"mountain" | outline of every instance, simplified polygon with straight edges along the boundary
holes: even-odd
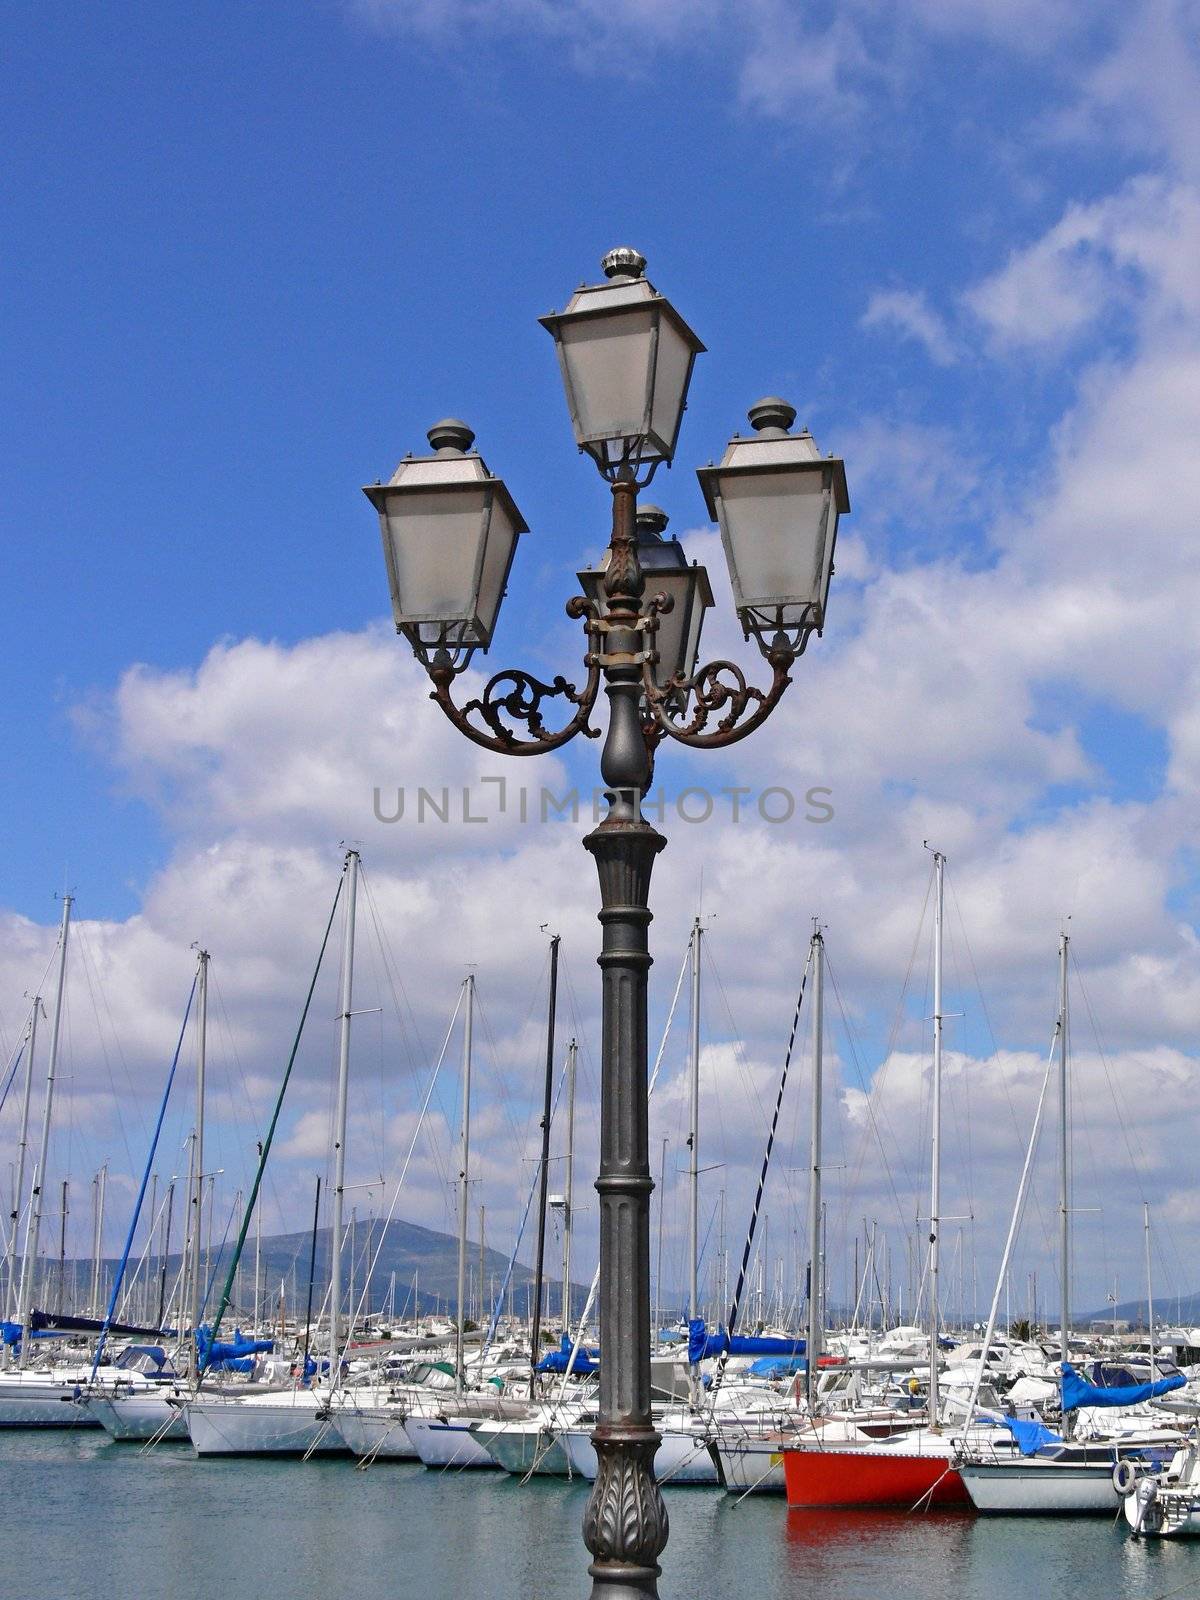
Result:
[[[1189,1327],[1200,1325],[1200,1291],[1181,1296],[1154,1296],[1154,1316],[1156,1327],[1177,1326]],[[1073,1326],[1097,1324],[1110,1326],[1115,1319],[1132,1327],[1146,1328],[1148,1324],[1146,1300],[1144,1296],[1138,1299],[1107,1305],[1102,1309],[1072,1317]]]
[[[396,1313],[412,1315],[415,1282],[421,1314],[452,1308],[456,1302],[458,1243],[454,1236],[394,1218],[381,1239],[382,1223],[358,1222],[342,1258],[343,1287],[348,1297],[353,1277],[355,1305],[361,1294],[364,1274],[378,1249],[365,1309],[378,1311],[385,1305],[394,1272]],[[327,1290],[331,1259],[329,1227],[317,1229],[315,1255],[311,1230],[262,1236],[260,1273],[264,1306],[277,1306],[282,1284],[289,1315],[305,1313],[311,1258],[314,1262],[314,1316]],[[179,1272],[182,1255],[174,1251],[164,1260],[156,1256],[142,1265],[136,1288],[130,1291],[139,1257],[131,1256],[125,1287],[133,1307],[126,1315],[154,1320],[164,1268],[168,1294]],[[230,1237],[206,1257],[207,1303],[211,1315],[223,1288],[236,1240]],[[93,1268],[90,1260],[66,1261],[66,1306],[83,1309]],[[248,1234],[232,1299],[236,1308],[248,1310],[253,1296],[255,1236]],[[507,1303],[523,1318],[531,1302],[534,1270],[520,1262],[514,1263]],[[484,1250],[483,1271],[486,1304],[490,1308],[507,1272],[509,1256],[490,1248]],[[42,1289],[37,1303],[44,1309],[58,1309],[62,1303],[59,1261],[47,1258],[42,1268]],[[561,1315],[561,1268],[557,1250],[548,1253],[546,1315],[557,1320]],[[467,1251],[468,1314],[479,1315],[480,1254],[477,1240]],[[105,1300],[118,1265],[119,1257],[102,1261]],[[574,1313],[581,1311],[588,1290],[573,1282],[571,1296]]]

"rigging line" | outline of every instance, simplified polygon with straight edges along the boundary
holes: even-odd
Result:
[[[946,879],[959,927],[988,1036],[993,1061],[998,1062],[1000,1051],[971,944],[967,935],[965,921],[952,877]],[[993,1075],[999,1078],[1019,1151],[1023,1148],[1021,1128],[1012,1094],[1005,1073],[1000,1069]],[[1031,1198],[1047,1255],[1054,1255],[1054,1242],[1049,1220],[1044,1213],[1036,1188],[1032,1189]]]
[[[216,996],[220,1023],[225,1035],[225,1042],[236,1066],[243,1093],[248,1120],[257,1121],[257,1113],[242,1060],[236,1046],[236,1040],[218,976],[210,959],[209,979]],[[277,1214],[282,1221],[283,1211],[281,1200],[273,1174],[267,1174],[266,1179],[270,1196],[274,1203]],[[243,1168],[242,1177],[248,1176],[248,1164]]]
[[[237,1192],[232,1202],[221,1240],[205,1287],[198,1317],[202,1320],[207,1307],[208,1301],[220,1270],[220,1265],[224,1253],[233,1219],[236,1214],[240,1191]]]
[[[493,1078],[499,1090],[497,1098],[507,1121],[514,1154],[518,1160],[524,1160],[540,1110],[532,1098],[528,1101],[529,1111],[523,1133],[519,1128],[514,1106],[517,1100],[507,1074],[500,1069],[499,1054],[486,1010],[479,996],[479,982],[476,978],[476,1006],[490,1056]],[[549,960],[548,954],[544,959],[537,983],[531,991],[526,1011],[516,1031],[517,1039],[523,1038],[532,1021],[534,1010],[541,997],[544,979],[548,982]]]
[[[1024,1162],[993,1293],[979,1359],[966,1412],[966,1427],[970,1426],[976,1411],[988,1353],[995,1333],[1000,1298],[1008,1278],[1012,1256],[1029,1190],[1031,1176],[1041,1132],[1043,1112],[1063,1022],[1061,1013],[1053,1029],[1037,1107],[1024,1156]]]
[[[420,1135],[441,1067],[450,1044],[465,994],[465,988],[460,986],[441,1050],[433,1068],[399,1176],[396,1180],[392,1198],[364,1279],[364,1283],[357,1306],[352,1308],[342,1361],[348,1358],[355,1323],[360,1319],[364,1303],[369,1293],[371,1281],[383,1250],[388,1228],[392,1220]],[[331,1382],[336,1382],[336,1376],[331,1374]]]
[[[3,1091],[0,1095],[0,1112],[2,1112],[20,1063],[24,1056],[28,1037],[22,1037],[13,1055],[11,1065]]]
[[[863,1088],[867,1117],[872,1130],[896,1208],[897,1221],[902,1228],[905,1224],[905,1217],[872,1102],[872,1097],[866,1086],[866,1077],[855,1041],[832,962],[826,949],[825,964],[857,1073]],[[862,1161],[855,1173],[855,1188],[861,1175]],[[889,1137],[896,1143],[895,1136],[889,1125],[888,1130]],[[905,1180],[912,1183],[905,1171]]]
[[[378,944],[365,941],[369,955],[374,993],[381,1001],[376,1015],[370,1022],[377,1050],[375,1081],[377,1089],[377,1104],[376,1151],[381,1176],[388,1164],[388,1108],[392,1074],[388,1069],[394,1052],[388,1026],[390,1020],[382,1003],[384,996],[384,961],[382,949]]]
[[[1101,1039],[1097,1021],[1082,973],[1072,945],[1069,954],[1077,986],[1084,1000],[1108,1088],[1122,1133],[1132,1170],[1139,1185],[1139,1199],[1145,1204],[1149,1198],[1141,1185],[1140,1169],[1148,1165],[1145,1150],[1135,1131],[1131,1128],[1120,1100]],[[1133,1147],[1133,1140],[1137,1143],[1138,1148],[1136,1156]]]
[[[165,1186],[157,1211],[148,1219],[146,1235],[129,1282],[125,1287],[116,1312],[116,1322],[132,1320],[134,1314],[131,1308],[140,1275],[150,1259],[155,1232],[167,1207],[169,1186]],[[169,1301],[164,1307],[164,1321],[168,1320]]]
[[[494,1339],[502,1313],[505,1299],[517,1260],[517,1256],[529,1218],[535,1196],[540,1185],[541,1165],[539,1160],[534,1166],[534,1171],[516,1238],[504,1276],[496,1295],[486,1336],[482,1345],[480,1360],[486,1355]],[[551,1125],[557,1110],[566,1078],[569,1054],[559,1074],[551,1110]],[[483,1293],[481,1284],[481,1305]]]
[[[410,1070],[416,1072],[421,1062],[428,1061],[429,1053],[413,1009],[379,911],[371,879],[364,865],[360,863],[360,883],[363,888],[392,997],[394,1008]],[[400,1002],[403,998],[403,1012]]]
[[[727,1337],[732,1339],[736,1326],[738,1310],[745,1285],[756,1228],[797,1033],[806,986],[812,964],[812,949],[810,945],[803,969],[792,1021],[791,1029],[765,1149],[736,1287],[727,1318]],[[710,1416],[715,1414],[717,1397],[723,1380],[728,1357],[727,1347],[721,1353],[710,1391]]]
[[[767,1107],[749,1069],[742,1034],[735,1021],[722,980],[711,950],[711,939],[705,939],[702,946],[702,959],[717,988],[728,1022],[734,1054],[744,1086],[753,1100],[759,1116],[765,1119]]]
[[[967,1063],[971,1058],[967,1049],[960,1049],[959,1054],[962,1064],[959,1077],[962,1087],[963,1113],[966,1135],[966,1186],[969,1217],[973,1217],[975,1212],[974,1147],[972,1078]],[[963,981],[959,965],[957,946],[950,940],[950,957],[956,994],[961,997],[962,1017],[966,1018],[966,985]],[[959,1119],[958,1099],[954,1091],[952,1074],[947,1073],[946,1081],[956,1132],[962,1139],[962,1129]],[[960,1038],[965,1038],[967,1030],[964,1028]]]
[[[143,1139],[149,1136],[132,1077],[115,1024],[105,988],[101,982],[98,963],[92,951],[86,922],[80,920],[75,926],[76,941],[82,957],[82,966],[97,1026],[96,1035],[104,1060],[110,1087],[114,1100],[119,1128],[131,1170],[136,1169],[121,1107],[122,1101],[127,1097],[133,1103]],[[114,1048],[125,1079],[126,1096],[118,1096],[110,1057],[105,1041],[99,1005],[96,998],[98,990],[103,1005]]]
[[[89,1384],[94,1383],[101,1359],[133,1243],[175,1076],[196,990],[198,974],[194,974],[178,1039],[167,1078],[141,1183],[130,1221],[121,1262],[112,1287],[108,1306],[98,1339]]]
[[[882,1062],[874,1077],[868,1098],[883,1100],[887,1079],[901,1029],[905,1019],[906,1001],[934,886],[935,870],[932,865],[928,875],[925,896],[917,923],[901,989],[893,1017]],[[860,1143],[851,1186],[857,1188],[867,1151],[868,1134],[865,1130]],[[902,1177],[910,1189],[916,1188],[911,1175],[901,1155]]]
[[[221,1301],[212,1326],[211,1340],[215,1342],[229,1301],[235,1274],[258,1198],[263,1172],[274,1138],[279,1118],[328,944],[345,877],[344,869],[339,878],[311,981],[307,992],[288,1061],[264,1141],[258,1167],[245,1209],[237,1243],[222,1292]],[[207,1358],[202,1358],[197,1378],[197,1391],[208,1369]]]
[[[411,1005],[392,947],[382,920],[372,880],[364,864],[360,863],[360,883],[364,891],[368,911],[375,934],[409,1072],[415,1076],[421,1062],[429,1061],[430,1053]],[[446,1208],[447,1219],[453,1221],[450,1210],[449,1191],[452,1181],[439,1142],[431,1134],[428,1144],[429,1155]],[[448,1128],[449,1114],[439,1105],[439,1113]]]
[[[751,1069],[745,1048],[743,1035],[734,1017],[709,938],[703,942],[702,959],[715,984],[723,1006],[728,1024],[733,1052],[743,1090],[762,1120],[766,1120],[767,1108]],[[785,1216],[799,1211],[792,1173],[785,1167],[782,1180]],[[718,1099],[717,1105],[720,1153],[727,1158],[728,1151],[724,1121],[721,1115],[721,1103]],[[684,1114],[680,1106],[680,1118]]]

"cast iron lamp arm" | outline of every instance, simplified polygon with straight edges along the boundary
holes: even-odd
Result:
[[[689,678],[677,673],[661,687],[655,682],[653,641],[659,615],[669,612],[673,602],[669,596],[653,596],[640,625],[647,643],[642,666],[642,687],[648,714],[644,731],[648,741],[657,746],[664,734],[694,748],[725,748],[748,736],[767,720],[792,680],[789,670],[794,657],[790,648],[776,646],[765,652],[772,669],[772,682],[766,691],[748,683],[742,668],[730,660],[719,659],[694,670]],[[667,706],[683,690],[685,704],[693,708],[691,717],[684,721],[672,715]],[[712,716],[727,707],[712,731],[704,732]]]
[[[431,697],[460,732],[481,747],[510,756],[538,755],[559,748],[581,733],[590,738],[599,737],[599,730],[590,725],[589,719],[599,691],[601,673],[597,635],[602,631],[590,603],[582,596],[574,596],[565,607],[569,616],[584,619],[589,646],[585,659],[588,675],[581,690],[559,674],[550,684],[519,668],[502,669],[488,680],[481,695],[460,707],[455,704],[450,690],[458,671],[451,665],[435,661],[427,670],[434,687]],[[577,708],[574,714],[563,728],[547,732],[542,716],[542,702],[561,697]],[[521,737],[507,723],[522,724],[530,737]],[[470,718],[482,719],[482,727]]]

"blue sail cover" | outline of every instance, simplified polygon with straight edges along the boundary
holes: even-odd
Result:
[[[724,1354],[760,1356],[804,1356],[807,1342],[803,1339],[791,1340],[772,1337],[730,1336],[720,1327],[715,1334],[707,1335],[704,1320],[696,1319],[689,1322],[688,1345],[688,1361],[693,1364]]]
[[[20,1344],[24,1329],[20,1322],[5,1320],[0,1323],[0,1335],[5,1345],[16,1347]],[[72,1330],[55,1328],[41,1328],[35,1326],[31,1327],[31,1337],[35,1339],[41,1338],[68,1337]]]
[[[1010,1431],[1022,1456],[1033,1456],[1046,1446],[1055,1445],[1063,1443],[1062,1438],[1040,1422],[1002,1415],[998,1415],[995,1420]]]
[[[535,1371],[540,1373],[565,1374],[569,1365],[573,1342],[569,1336],[563,1335],[559,1349],[548,1353],[536,1366]],[[592,1374],[598,1371],[599,1350],[589,1350],[581,1345],[571,1370],[574,1375],[584,1376]]]
[[[1185,1386],[1186,1379],[1181,1372],[1151,1383],[1132,1384],[1116,1387],[1099,1387],[1088,1382],[1068,1362],[1062,1365],[1062,1408],[1064,1412],[1084,1407],[1120,1407],[1131,1406]]]
[[[752,1362],[748,1370],[750,1375],[755,1377],[778,1378],[787,1377],[806,1372],[807,1368],[806,1358],[802,1356],[768,1356],[759,1358]]]
[[[253,1367],[253,1356],[259,1353],[271,1353],[274,1349],[274,1340],[245,1338],[238,1329],[231,1341],[213,1341],[211,1331],[208,1326],[202,1325],[197,1331],[196,1342],[204,1370],[216,1370],[250,1372]]]

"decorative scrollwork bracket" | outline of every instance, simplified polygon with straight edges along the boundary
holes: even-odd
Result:
[[[542,754],[561,747],[580,733],[589,738],[598,738],[600,730],[590,725],[590,716],[599,691],[602,657],[596,642],[602,627],[589,600],[577,595],[566,604],[567,615],[584,621],[589,643],[585,661],[588,675],[581,690],[559,674],[550,684],[519,668],[502,669],[488,680],[481,695],[458,707],[451,696],[451,687],[462,668],[435,657],[427,672],[434,686],[431,696],[450,721],[467,737],[484,748],[507,755],[522,756]],[[560,697],[576,708],[568,722],[558,730],[548,731],[543,716],[543,703]],[[521,736],[511,724],[525,727],[529,736]]]
[[[647,715],[643,730],[649,747],[654,750],[665,735],[693,748],[725,748],[754,732],[770,715],[791,682],[790,669],[795,655],[782,640],[764,653],[772,669],[772,682],[765,691],[749,683],[742,669],[730,660],[716,660],[694,670],[689,678],[677,673],[660,686],[653,672],[659,658],[653,644],[659,617],[672,609],[672,598],[662,594],[652,597],[638,625],[648,643],[642,655],[642,687]],[[720,712],[716,725],[707,732],[709,721]]]

